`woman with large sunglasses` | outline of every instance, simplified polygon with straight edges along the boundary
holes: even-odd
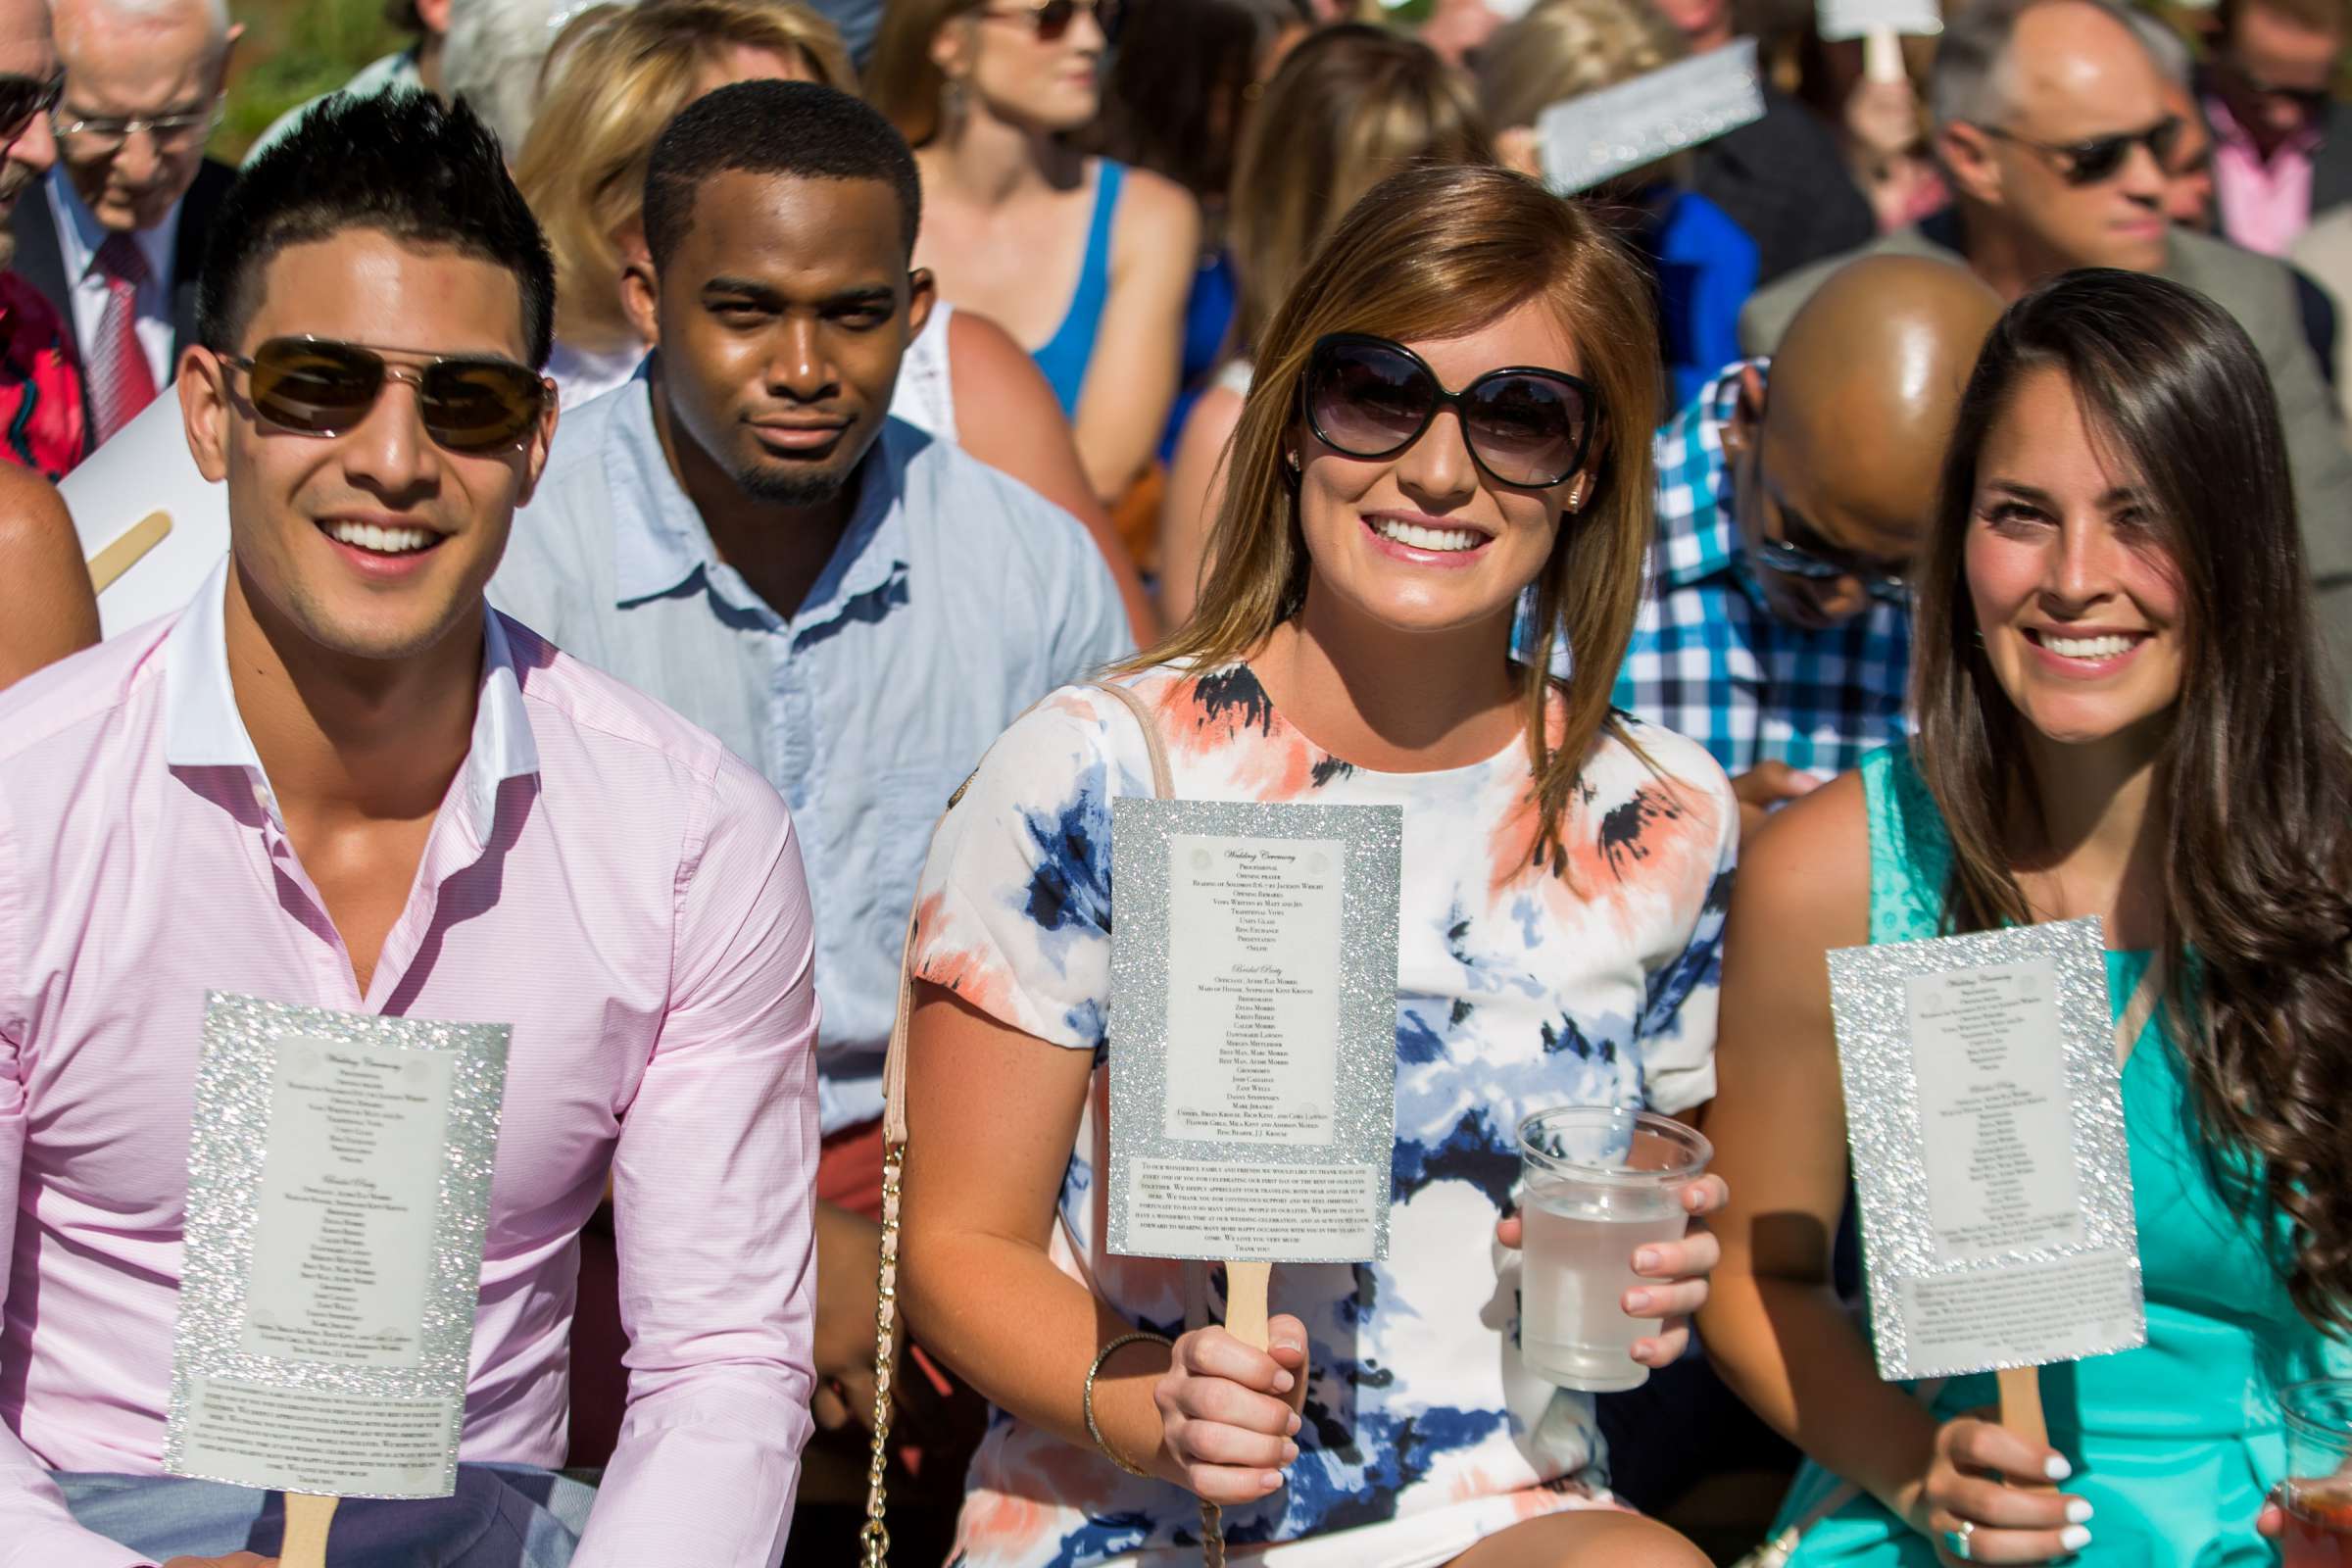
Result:
[[[1591,1395],[1555,1390],[1523,1367],[1515,1340],[1515,1127],[1527,1113],[1570,1102],[1688,1111],[1711,1096],[1715,951],[1739,822],[1724,775],[1697,746],[1611,713],[1608,695],[1634,617],[1649,526],[1649,420],[1659,378],[1646,282],[1625,251],[1578,207],[1497,168],[1419,168],[1374,186],[1323,245],[1263,333],[1198,613],[1176,637],[1115,672],[1165,746],[1179,798],[1400,806],[1403,819],[1391,1250],[1385,1263],[1276,1268],[1269,1354],[1223,1332],[1213,1269],[1108,1253],[1098,1222],[1099,1145],[1080,1120],[1108,1039],[1112,800],[1152,793],[1148,736],[1125,701],[1094,685],[1058,691],[1003,736],[939,827],[917,903],[902,1285],[917,1331],[1001,1408],[971,1471],[958,1546],[967,1568],[1067,1568],[1197,1561],[1207,1501],[1229,1542],[1278,1544],[1285,1566],[1698,1568],[1703,1556],[1609,1496]],[[1679,1354],[1716,1248],[1702,1231],[1642,1251],[1625,1311],[1669,1321],[1631,1353],[1652,1367]],[[1532,585],[1546,628],[1532,663],[1510,660],[1513,607]],[[1544,676],[1555,637],[1574,649],[1570,681]],[[1722,1200],[1711,1176],[1682,1195],[1694,1214]]]
[[[1702,1323],[1711,1359],[1737,1390],[1814,1457],[1788,1505],[1797,1568],[1934,1568],[1938,1562],[2031,1563],[2081,1553],[2083,1567],[2220,1568],[2277,1561],[2255,1532],[2285,1459],[2277,1390],[2327,1369],[2328,1336],[2352,1324],[2352,755],[2327,702],[2276,398],[2246,332],[2202,294],[2146,274],[2104,270],[2070,272],[2013,305],[1984,346],[1960,409],[1914,605],[1917,737],[1794,804],[1750,841],[1726,946],[1721,1093],[1706,1125],[1736,1195],[1723,1222],[1725,1267]],[[1910,1390],[1885,1383],[1833,1283],[1832,1247],[1849,1192],[1843,1101],[1824,952],[2092,914],[2103,919],[2148,1334],[2145,1347],[2042,1370],[2053,1446],[2031,1444],[1992,1422],[1990,1375]]]
[[[1177,391],[1186,307],[1194,277],[1200,219],[1194,199],[1170,178],[1083,153],[1069,137],[1096,118],[1102,102],[1101,68],[1118,0],[891,0],[867,75],[867,96],[915,148],[925,206],[914,261],[934,273],[942,300],[998,321],[1031,352],[1073,424],[1081,460],[1098,497],[1114,506],[1148,466]]]

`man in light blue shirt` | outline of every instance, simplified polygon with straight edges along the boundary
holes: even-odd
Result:
[[[851,96],[808,83],[762,81],[726,87],[689,106],[662,136],[649,166],[644,223],[653,265],[626,280],[659,335],[650,374],[564,415],[539,492],[519,514],[492,598],[565,651],[648,692],[712,732],[769,778],[791,806],[816,910],[821,1114],[829,1157],[878,1159],[882,1058],[895,1008],[903,934],[933,823],[991,742],[1038,698],[1132,651],[1124,610],[1095,542],[1076,519],[958,449],[886,416],[900,359],[932,305],[930,275],[909,270],[920,196],[912,156],[887,122]],[[841,1208],[820,1208],[818,1359],[820,1423],[867,1418],[873,1321],[873,1228]],[[863,1344],[865,1382],[840,1361]]]

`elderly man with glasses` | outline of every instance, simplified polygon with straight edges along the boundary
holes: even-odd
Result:
[[[54,0],[57,46],[66,71],[62,95],[51,116],[59,155],[42,199],[22,202],[13,218],[18,269],[71,325],[84,372],[91,448],[108,439],[169,385],[178,352],[193,340],[196,293],[210,223],[234,175],[232,169],[204,157],[205,142],[218,120],[225,70],[237,35],[221,0]]]
[[[2279,406],[2320,619],[2339,677],[2352,673],[2352,454],[2304,329],[2292,274],[2279,262],[2168,222],[2168,161],[2179,152],[2183,123],[2168,110],[2162,74],[2124,14],[2104,0],[1981,0],[1956,14],[1940,44],[1932,93],[1936,148],[1956,196],[1952,210],[1880,239],[1864,253],[1935,257],[1963,263],[2006,301],[2068,269],[2105,267],[2156,273],[2209,296],[2243,326],[2265,362]],[[1741,319],[1742,346],[1750,353],[1768,353],[1836,263],[1794,274],[1752,298]]]

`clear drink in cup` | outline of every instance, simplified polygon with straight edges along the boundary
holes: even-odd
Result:
[[[1697,1132],[1665,1116],[1611,1107],[1560,1107],[1532,1115],[1521,1124],[1523,1235],[1520,1334],[1522,1360],[1529,1370],[1561,1387],[1592,1392],[1622,1391],[1644,1384],[1649,1371],[1630,1356],[1636,1340],[1658,1332],[1663,1319],[1635,1320],[1622,1310],[1622,1296],[1643,1282],[1633,1270],[1633,1253],[1644,1244],[1679,1240],[1688,1226],[1681,1191],[1705,1170],[1712,1148]]]
[[[2288,1467],[2282,1496],[2286,1517],[2282,1547],[2284,1568],[2352,1568],[2352,1380],[2320,1380],[2287,1386],[2279,1396],[2287,1442]]]

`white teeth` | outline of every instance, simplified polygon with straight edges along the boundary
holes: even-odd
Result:
[[[1373,524],[1375,531],[1383,537],[1409,547],[1433,552],[1449,553],[1469,550],[1484,542],[1484,536],[1475,530],[1431,528],[1389,518],[1381,518]]]
[[[371,524],[337,520],[326,525],[327,534],[339,542],[378,554],[403,554],[421,550],[436,542],[437,536],[424,530],[399,527],[386,528]]]
[[[2065,638],[2044,632],[2040,639],[2044,647],[2062,657],[2089,661],[2118,657],[2130,651],[2134,640],[2122,634],[2087,638]]]

